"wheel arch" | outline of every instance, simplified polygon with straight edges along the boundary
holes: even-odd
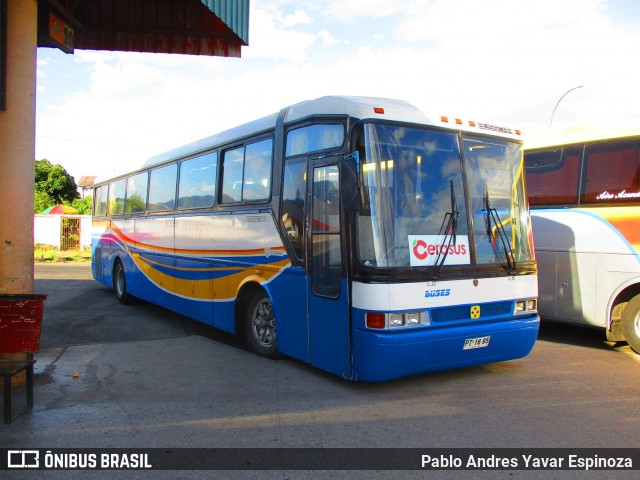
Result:
[[[235,335],[243,339],[245,335],[244,322],[244,315],[248,303],[253,296],[263,292],[267,294],[273,305],[273,298],[266,285],[260,282],[261,277],[255,276],[247,278],[239,285],[234,304],[234,317]]]
[[[126,271],[126,266],[125,268],[124,263],[122,260],[119,255],[115,255],[112,260],[110,272],[111,272],[111,282],[112,288],[116,289],[116,269],[119,263],[121,263],[125,269],[125,273]]]
[[[115,288],[115,281],[116,283],[115,273],[118,263],[122,264],[126,276],[129,269],[129,265],[127,263],[127,259],[122,257],[124,256],[119,254],[115,254],[111,261],[111,268],[110,270],[112,287]]]
[[[620,321],[623,309],[617,312],[613,311],[620,305],[628,303],[631,299],[640,294],[640,277],[634,277],[619,286],[617,290],[612,294],[608,304],[607,315],[607,339],[613,341],[621,341],[625,340],[624,335],[622,334]]]

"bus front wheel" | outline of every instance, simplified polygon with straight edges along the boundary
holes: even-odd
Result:
[[[253,296],[249,302],[245,315],[245,323],[244,327],[246,340],[248,345],[251,350],[260,355],[270,358],[278,358],[278,353],[275,317],[270,299],[264,291]]]
[[[627,305],[622,314],[621,321],[623,333],[627,342],[635,352],[640,354],[640,295],[636,295]]]
[[[132,296],[127,292],[126,277],[124,267],[121,261],[117,259],[114,269],[114,280],[113,280],[116,296],[120,303],[124,304],[128,304],[132,303]]]

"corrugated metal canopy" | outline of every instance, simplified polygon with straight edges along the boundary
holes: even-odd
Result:
[[[48,22],[49,11],[62,17],[73,29],[74,42],[73,48],[82,49],[221,56],[240,57],[241,47],[248,45],[249,0],[40,0],[39,5],[41,12],[39,23],[40,32]],[[39,46],[52,46],[40,35]]]
[[[200,0],[227,25],[248,45],[248,41],[249,33],[248,29],[249,25],[249,0]]]

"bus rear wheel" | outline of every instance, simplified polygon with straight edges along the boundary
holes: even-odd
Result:
[[[244,328],[246,340],[249,347],[252,351],[262,356],[270,358],[278,358],[278,352],[275,317],[270,299],[264,291],[253,296],[248,303],[245,315],[245,321]]]
[[[623,333],[627,342],[635,352],[640,354],[640,295],[636,295],[627,305],[622,314],[621,321]]]
[[[113,280],[116,296],[120,303],[125,304],[132,304],[133,297],[127,292],[126,277],[124,267],[121,261],[117,259],[114,269],[114,280]]]

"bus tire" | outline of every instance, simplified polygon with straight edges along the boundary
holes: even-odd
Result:
[[[267,294],[263,290],[252,296],[247,304],[245,315],[244,332],[249,349],[259,355],[274,359],[279,357],[277,341],[275,316],[273,312],[273,307]]]
[[[630,300],[623,312],[621,320],[623,333],[627,342],[634,351],[640,354],[640,295],[637,295]]]
[[[115,293],[117,298],[121,304],[127,305],[133,303],[133,298],[127,291],[126,276],[124,267],[121,260],[117,259],[114,268],[114,274],[113,281]]]

